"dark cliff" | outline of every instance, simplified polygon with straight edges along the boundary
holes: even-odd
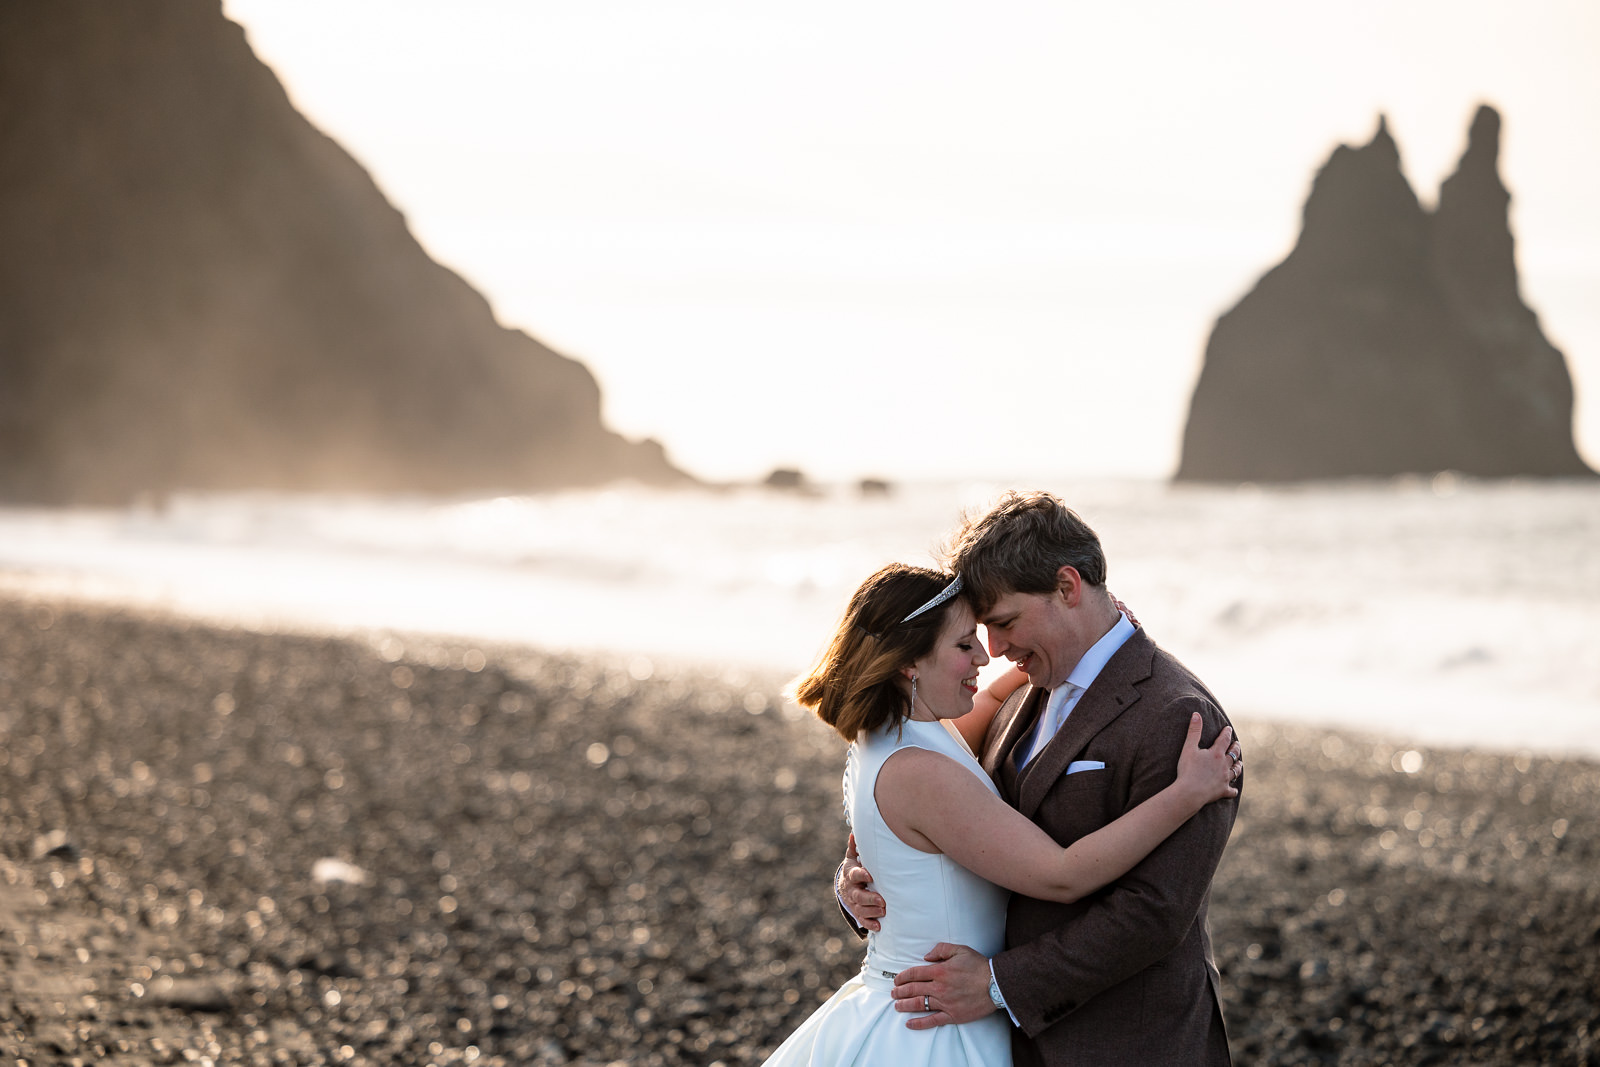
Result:
[[[179,489],[263,488],[449,492],[588,484],[626,476],[652,482],[687,481],[654,442],[630,443],[602,427],[598,386],[585,367],[496,322],[486,301],[454,274],[429,259],[362,168],[293,109],[282,88],[214,0],[10,0],[0,7],[0,500],[109,503]]]
[[[1459,168],[1443,185],[1435,212],[1424,210],[1401,172],[1399,151],[1382,120],[1370,144],[1338,147],[1315,178],[1295,250],[1217,322],[1209,341],[1186,425],[1178,480],[1282,481],[1454,470],[1483,477],[1589,475],[1572,436],[1573,391],[1564,356],[1550,344],[1520,294],[1508,217],[1509,195],[1498,174],[1500,116],[1486,105],[1476,115]]]

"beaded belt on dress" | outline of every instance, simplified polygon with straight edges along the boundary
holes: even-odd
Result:
[[[863,984],[869,988],[886,992],[892,989],[897,972],[883,970],[869,961],[863,965],[859,975]]]

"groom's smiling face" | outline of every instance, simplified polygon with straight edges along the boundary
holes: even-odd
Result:
[[[1059,591],[1045,594],[1011,592],[1000,597],[983,617],[990,654],[995,657],[1004,656],[1025,671],[1034,686],[1052,687],[1064,681],[1080,658],[1068,612],[1068,599]]]

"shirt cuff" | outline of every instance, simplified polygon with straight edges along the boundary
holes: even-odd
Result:
[[[1004,994],[1000,991],[1000,1007],[1004,1009],[1011,1020],[1012,1024],[1020,1029],[1021,1025],[1019,1021],[1005,1002]],[[989,968],[991,976],[991,989],[997,991],[1000,989],[994,970],[993,960],[989,960]]]

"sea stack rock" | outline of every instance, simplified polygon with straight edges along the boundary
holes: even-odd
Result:
[[[1339,146],[1315,178],[1295,250],[1216,323],[1191,403],[1178,481],[1282,481],[1456,471],[1482,477],[1591,475],[1572,437],[1573,388],[1563,355],[1550,344],[1519,292],[1508,213],[1509,195],[1498,174],[1500,116],[1486,105],[1478,110],[1458,170],[1443,184],[1436,211],[1425,211],[1401,172],[1399,151],[1382,117],[1372,141],[1359,148]]]
[[[496,322],[486,301],[457,276],[430,259],[360,165],[294,110],[276,78],[251,52],[241,28],[223,17],[218,1],[21,0],[0,5],[0,501],[105,504],[187,488],[451,492],[531,489],[630,478],[659,483],[688,480],[654,442],[630,443],[602,426],[598,385],[585,367]]]

